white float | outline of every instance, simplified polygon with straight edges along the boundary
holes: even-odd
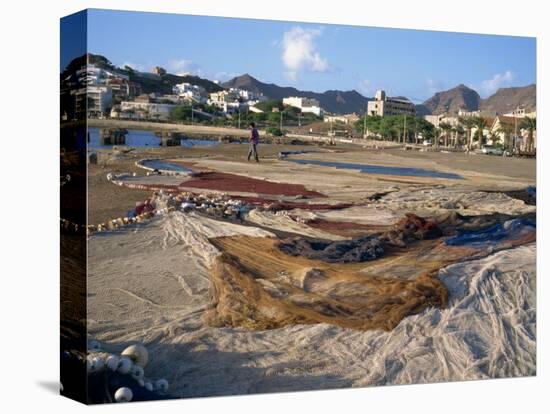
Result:
[[[121,355],[129,358],[135,363],[143,368],[145,367],[148,361],[148,352],[146,348],[142,345],[138,344],[134,344],[126,348],[121,354]]]
[[[136,365],[133,366],[131,372],[132,376],[136,379],[143,379],[144,375],[144,371],[142,367],[136,364]]]
[[[169,387],[169,384],[167,380],[165,379],[160,379],[155,382],[155,384],[154,389],[163,392],[167,392]]]
[[[118,369],[120,360],[118,356],[114,355],[109,355],[106,360],[106,365],[110,370],[115,371]]]
[[[124,387],[120,387],[115,393],[114,397],[116,402],[129,402],[131,401],[133,397],[133,393],[130,388]]]
[[[131,370],[133,366],[133,362],[132,361],[129,357],[124,356],[120,358],[118,366],[117,371],[122,374],[128,374]]]

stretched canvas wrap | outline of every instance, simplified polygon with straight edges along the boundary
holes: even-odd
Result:
[[[534,38],[105,10],[85,10],[61,19],[60,110],[61,240],[61,394],[88,404],[532,376],[536,374],[536,42]]]

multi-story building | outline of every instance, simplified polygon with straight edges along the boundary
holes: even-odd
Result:
[[[78,89],[72,90],[71,94],[74,98],[75,113],[78,115],[87,114],[87,116],[104,116],[110,111],[112,103],[112,91],[109,86],[97,85],[86,85],[88,86]]]
[[[367,112],[369,116],[382,116],[406,114],[407,115],[415,115],[416,111],[415,106],[412,102],[405,98],[397,98],[387,97],[384,90],[377,90],[374,101],[369,101],[367,107]]]
[[[173,89],[173,93],[189,101],[203,103],[201,102],[206,102],[206,97],[205,99],[206,92],[204,88],[200,86],[187,83],[182,83],[174,85]]]
[[[320,105],[318,100],[312,98],[298,97],[288,97],[283,99],[283,104],[301,109],[301,113],[312,113],[318,116],[323,116],[323,111]]]
[[[228,90],[224,90],[219,92],[210,93],[210,99],[208,99],[207,103],[214,106],[218,107],[221,111],[227,114],[232,114],[246,109],[247,105],[242,103],[242,100],[237,92],[234,90],[226,91]]]
[[[111,88],[113,96],[113,98],[118,98],[121,100],[140,95],[141,93],[141,88],[140,84],[123,79],[119,78],[108,78],[105,84]]]

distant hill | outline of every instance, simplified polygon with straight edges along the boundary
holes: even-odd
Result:
[[[478,110],[481,99],[478,93],[474,90],[462,84],[459,85],[446,91],[438,92],[433,96],[420,105],[417,105],[417,115],[440,114],[446,112],[458,112],[458,110],[462,108],[471,111]]]
[[[459,109],[463,108],[469,111],[480,110],[489,115],[501,114],[510,112],[520,105],[524,106],[528,112],[536,110],[536,85],[533,84],[522,87],[518,87],[500,88],[496,93],[485,99],[481,99],[478,93],[474,90],[462,84],[446,91],[439,92],[421,104],[416,106],[418,115],[439,114],[446,112],[456,113]]]
[[[258,80],[248,74],[243,75],[236,77],[222,84],[223,88],[239,88],[248,90],[257,93],[261,93],[269,99],[273,99],[280,100],[286,97],[295,96],[313,98],[318,100],[322,108],[332,113],[341,114],[356,112],[365,112],[367,103],[370,99],[365,97],[354,90],[349,91],[329,90],[323,93],[299,90],[293,87],[282,87],[272,83],[265,83]]]
[[[531,112],[536,110],[536,84],[532,84],[522,87],[517,87],[501,88],[494,94],[486,99],[482,100],[480,104],[480,108],[482,111],[494,114],[502,114],[510,112],[520,105],[526,108],[527,112]]]

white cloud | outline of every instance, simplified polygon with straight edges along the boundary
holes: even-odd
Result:
[[[510,86],[514,78],[514,74],[509,69],[503,73],[498,73],[494,75],[492,79],[482,81],[480,89],[482,94],[486,96],[490,95],[496,92],[499,88],[504,87]]]
[[[388,84],[384,82],[376,81],[372,81],[369,79],[364,79],[359,81],[357,85],[357,89],[363,96],[372,98],[378,90],[384,90],[388,96],[396,96],[394,93],[396,88],[393,88],[391,84]]]
[[[300,72],[304,71],[319,72],[325,72],[331,69],[327,59],[323,58],[317,50],[315,39],[321,35],[322,29],[307,29],[297,26],[284,33],[282,41],[282,60],[287,70],[286,75],[291,81],[296,81]]]
[[[212,79],[217,80],[221,82],[224,82],[231,79],[236,77],[239,76],[239,73],[233,72],[219,71],[221,72],[217,72],[212,75]]]
[[[169,73],[173,73],[177,75],[187,74],[191,74],[199,76],[203,75],[203,70],[197,64],[190,60],[186,59],[178,59],[176,60],[171,60],[166,63],[166,68]]]
[[[119,67],[123,68],[126,66],[127,66],[137,71],[145,71],[145,65],[137,63],[129,62],[123,62]]]

